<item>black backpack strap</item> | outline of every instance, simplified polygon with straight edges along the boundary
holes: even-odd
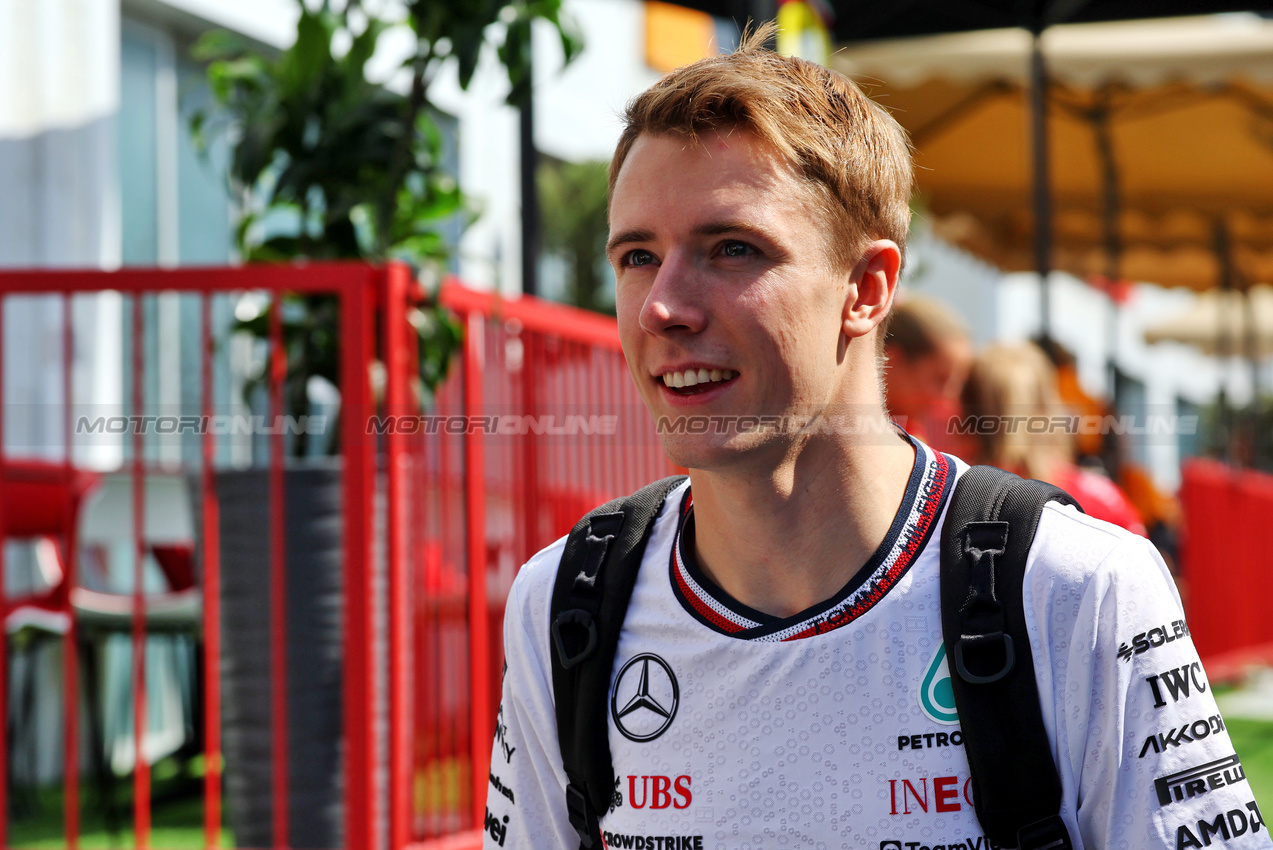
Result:
[[[569,533],[556,579],[550,609],[551,662],[558,735],[567,780],[566,799],[570,822],[579,835],[582,850],[600,848],[599,815],[608,810],[614,787],[613,765],[608,740],[608,706],[610,679],[619,636],[651,530],[669,492],[686,479],[681,476],[656,481],[629,497],[607,503],[584,516]]]
[[[1044,505],[1049,501],[1078,505],[1066,492],[1044,482],[1023,479],[993,467],[975,466],[959,477],[943,526],[941,555],[941,601],[943,632],[954,695],[970,769],[975,808],[980,822],[991,843],[1023,850],[1068,850],[1072,845],[1060,815],[1061,785],[1042,719],[1022,596],[1025,565]]]

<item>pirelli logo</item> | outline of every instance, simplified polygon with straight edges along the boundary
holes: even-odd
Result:
[[[1214,790],[1234,784],[1246,778],[1238,755],[1234,754],[1227,757],[1154,780],[1159,803],[1164,806],[1198,796]]]

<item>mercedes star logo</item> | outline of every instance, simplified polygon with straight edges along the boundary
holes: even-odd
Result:
[[[612,716],[619,731],[630,740],[641,742],[657,739],[672,724],[679,702],[679,688],[677,680],[669,665],[659,656],[649,653],[641,653],[628,660],[617,675],[611,701]]]

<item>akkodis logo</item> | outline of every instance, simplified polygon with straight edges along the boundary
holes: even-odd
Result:
[[[940,643],[921,682],[919,690],[920,705],[925,715],[938,724],[956,725],[959,721],[944,643]]]

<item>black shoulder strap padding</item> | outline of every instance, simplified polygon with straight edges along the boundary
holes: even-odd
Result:
[[[943,528],[941,555],[941,605],[944,643],[966,754],[970,764],[975,810],[990,842],[1006,847],[1070,847],[1060,815],[1061,785],[1042,719],[1022,596],[1025,565],[1044,505],[1049,501],[1078,505],[1066,492],[1043,482],[1023,479],[993,467],[976,466],[959,477]]]
[[[615,781],[608,739],[608,706],[610,679],[620,634],[648,538],[669,492],[685,480],[683,475],[654,482],[631,496],[609,502],[584,516],[569,534],[553,590],[549,620],[552,676],[559,741],[568,782],[567,807],[585,850],[600,847],[597,820],[609,807]]]

